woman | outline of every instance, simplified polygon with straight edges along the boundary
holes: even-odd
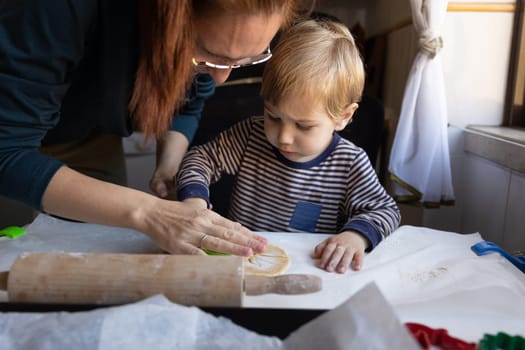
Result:
[[[213,90],[213,82],[223,82],[233,67],[269,58],[268,45],[279,28],[288,24],[298,12],[297,0],[258,1],[254,0],[134,1],[23,0],[0,2],[0,194],[25,203],[38,210],[66,218],[100,224],[132,228],[148,235],[162,248],[172,253],[205,254],[199,248],[205,239],[208,249],[245,256],[264,250],[266,240],[243,227],[208,210],[196,210],[182,203],[160,198],[119,185],[122,171],[120,138],[138,129],[147,136],[160,138],[158,163],[151,185],[159,195],[166,196],[170,182],[187,147],[191,120],[198,116],[204,100]],[[173,130],[172,119],[176,111],[184,121],[180,132]],[[165,148],[182,150],[175,154],[161,151]],[[116,168],[106,173],[107,166]]]

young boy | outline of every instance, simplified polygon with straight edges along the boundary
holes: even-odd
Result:
[[[283,231],[331,233],[336,234],[315,247],[313,256],[320,259],[319,267],[331,272],[345,273],[349,266],[358,271],[362,265],[365,251],[370,251],[399,225],[400,214],[396,204],[381,185],[365,151],[335,133],[350,123],[363,89],[364,81],[364,69],[358,50],[349,31],[344,25],[333,22],[309,20],[298,24],[283,33],[264,72],[261,94],[265,102],[264,116],[253,117],[240,122],[222,133],[215,139],[206,144],[192,148],[185,157],[177,178],[179,199],[205,208],[210,206],[208,186],[225,174],[235,175],[235,181],[229,218],[255,231]]]

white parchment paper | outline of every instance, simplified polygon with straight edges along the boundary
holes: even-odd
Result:
[[[374,284],[369,284],[345,303],[302,326],[283,341],[276,337],[262,335],[244,328],[223,317],[216,317],[197,308],[178,305],[171,302],[161,295],[151,297],[140,302],[116,307],[109,307],[83,312],[19,313],[0,313],[0,349],[5,350],[71,350],[94,349],[103,350],[122,349],[131,350],[154,349],[158,350],[179,349],[183,350],[200,349],[233,350],[237,349],[264,350],[371,349],[395,349],[414,350],[419,349],[418,345],[398,319],[388,303]]]

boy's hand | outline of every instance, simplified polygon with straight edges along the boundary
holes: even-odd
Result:
[[[352,270],[359,270],[361,269],[364,257],[364,253],[370,242],[362,235],[354,231],[346,231],[329,238],[317,245],[314,250],[314,258],[320,258],[319,267],[329,272],[345,273],[351,265]]]

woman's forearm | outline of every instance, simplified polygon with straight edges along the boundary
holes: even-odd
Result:
[[[58,170],[50,182],[44,194],[42,201],[42,208],[48,213],[70,219],[112,226],[126,227],[144,231],[146,227],[141,227],[141,217],[147,209],[153,207],[159,199],[147,193],[91,178],[64,166]]]

